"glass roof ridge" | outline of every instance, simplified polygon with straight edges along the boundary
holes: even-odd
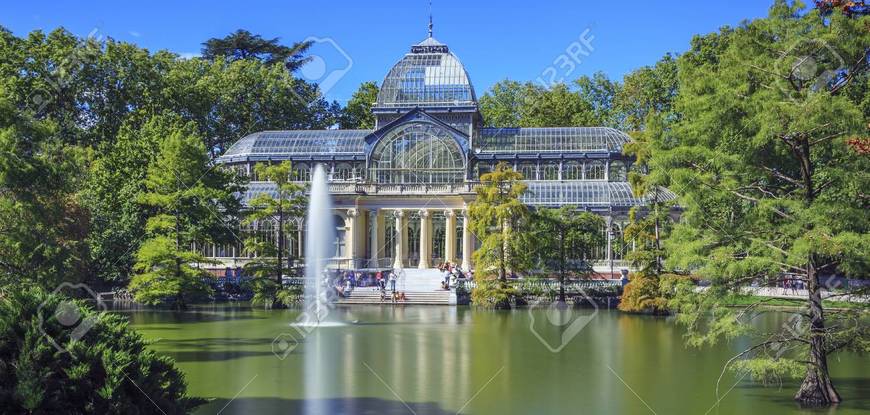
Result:
[[[589,152],[596,151],[621,152],[623,146],[631,140],[630,136],[622,131],[611,127],[591,126],[577,127],[489,127],[480,129],[479,150],[484,153],[565,152]]]

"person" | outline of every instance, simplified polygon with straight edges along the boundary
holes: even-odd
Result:
[[[390,290],[395,293],[396,287],[396,283],[397,277],[395,273],[396,272],[391,272],[390,275],[389,280],[390,286]]]
[[[406,299],[405,293],[404,292],[400,292],[398,296],[398,300],[402,302],[404,302]]]

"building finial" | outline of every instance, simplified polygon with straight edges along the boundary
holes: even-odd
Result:
[[[433,1],[429,0],[429,16],[428,33],[428,37],[431,38],[433,37],[433,30],[432,9],[432,2]]]

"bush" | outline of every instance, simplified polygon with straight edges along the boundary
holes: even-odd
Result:
[[[0,406],[4,413],[58,413],[73,414],[94,413],[117,414],[155,413],[178,414],[187,413],[204,401],[186,396],[186,382],[171,358],[159,355],[146,348],[146,340],[130,328],[123,317],[109,313],[98,313],[80,301],[70,301],[61,296],[33,288],[19,288],[0,294]],[[76,316],[78,325],[63,326],[56,316],[66,323],[70,321],[61,316]],[[86,327],[90,321],[94,323],[90,329],[71,336],[76,327]]]
[[[512,300],[518,296],[517,290],[507,285],[503,285],[500,281],[493,279],[482,279],[477,281],[476,285],[471,292],[471,300],[473,305],[484,308],[506,309],[510,309]]]
[[[622,311],[630,313],[653,314],[669,314],[668,301],[660,286],[660,279],[656,276],[639,272],[631,275],[628,283],[624,288],[618,309]]]

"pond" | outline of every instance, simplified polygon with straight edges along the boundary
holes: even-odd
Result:
[[[208,414],[254,413],[405,414],[535,414],[576,413],[603,414],[723,414],[744,413],[783,414],[826,413],[840,415],[870,412],[870,359],[844,354],[830,361],[835,382],[845,402],[834,410],[802,410],[790,399],[797,386],[792,382],[768,388],[730,373],[722,378],[717,406],[716,382],[724,362],[748,344],[746,339],[699,349],[684,347],[681,329],[668,318],[625,315],[612,310],[575,310],[561,318],[543,309],[504,311],[488,311],[459,307],[397,307],[361,306],[332,309],[330,318],[347,323],[315,328],[292,326],[300,311],[296,310],[267,311],[241,306],[201,306],[186,312],[143,310],[126,312],[135,328],[154,343],[152,348],[175,359],[185,373],[191,394],[213,399],[197,413]],[[786,323],[786,313],[770,313],[756,323],[773,328]]]

